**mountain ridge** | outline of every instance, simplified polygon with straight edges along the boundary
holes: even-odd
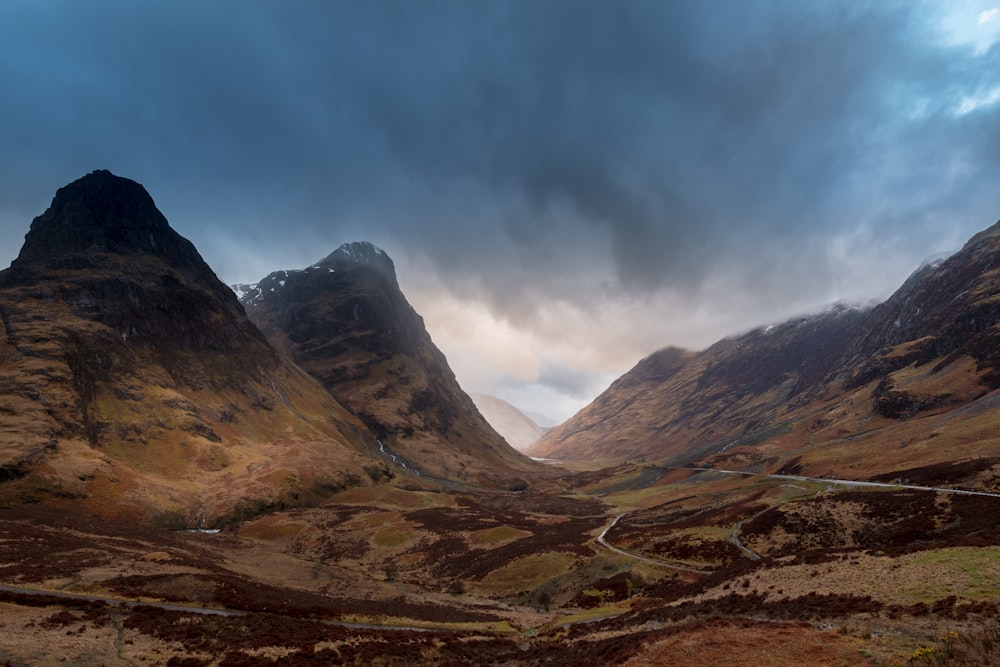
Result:
[[[956,254],[918,268],[890,298],[871,308],[836,307],[819,314],[725,338],[699,353],[667,348],[644,358],[579,413],[548,433],[529,453],[550,458],[640,460],[769,471],[805,470],[816,476],[866,477],[940,465],[954,458],[982,458],[982,464],[967,477],[970,484],[992,483],[992,460],[1000,450],[1000,442],[974,408],[1000,386],[1000,358],[994,353],[1000,344],[1000,222],[972,237]]]

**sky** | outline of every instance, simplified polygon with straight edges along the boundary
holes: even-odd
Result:
[[[142,182],[176,230],[191,240],[225,283],[253,283],[274,270],[306,267],[347,241],[370,240],[393,257],[400,285],[467,391],[494,394],[527,411],[565,420],[645,356],[670,344],[700,350],[718,339],[843,302],[865,304],[886,298],[923,262],[954,250],[1000,217],[1000,0],[843,0],[513,0],[289,0],[3,0],[0,4],[0,267],[15,258],[31,220],[45,210],[57,188],[97,168]]]

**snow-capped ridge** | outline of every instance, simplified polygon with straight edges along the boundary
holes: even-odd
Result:
[[[274,294],[280,292],[285,285],[289,276],[302,273],[302,270],[280,270],[271,273],[258,283],[254,284],[235,284],[230,286],[241,302],[247,302],[252,303],[260,299],[266,294]]]
[[[304,269],[277,270],[269,274],[258,283],[252,284],[235,284],[230,286],[241,302],[254,303],[266,296],[270,296],[280,293],[291,276],[318,271],[324,271],[330,273],[356,265],[365,265],[379,270],[395,279],[395,272],[392,260],[384,250],[367,241],[345,243],[321,260],[310,265]]]
[[[369,263],[374,259],[383,259],[391,261],[385,251],[369,242],[363,241],[358,241],[343,244],[325,258],[313,266],[320,267],[333,261],[347,259],[352,260],[356,263]]]

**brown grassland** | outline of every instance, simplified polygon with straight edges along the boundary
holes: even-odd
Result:
[[[439,492],[404,477],[372,487],[348,489],[321,506],[263,514],[215,533],[183,532],[96,520],[40,508],[0,511],[0,664],[166,665],[719,665],[799,664],[822,665],[990,664],[998,659],[996,618],[1000,601],[1000,498],[892,488],[846,489],[833,484],[688,470],[624,467],[570,474],[543,490],[523,492]],[[604,538],[621,553],[606,548],[596,538],[621,514]]]

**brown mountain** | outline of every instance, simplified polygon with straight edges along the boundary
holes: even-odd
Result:
[[[613,458],[793,471],[820,476],[873,477],[894,475],[923,481],[963,479],[978,486],[998,484],[994,466],[1000,462],[1000,435],[993,426],[1000,401],[1000,330],[1000,222],[971,239],[963,249],[945,261],[921,268],[886,302],[870,310],[835,308],[815,317],[799,319],[724,340],[699,353],[666,348],[641,361],[586,408],[547,435],[530,453],[541,456],[569,459]]]
[[[48,210],[33,221],[19,256],[0,276],[0,501],[10,507],[26,502],[77,506],[103,514],[128,514],[187,524],[276,505],[299,503],[360,480],[375,448],[373,435],[306,374],[283,359],[249,321],[232,292],[218,280],[191,243],[173,231],[141,184],[98,170],[58,190]]]
[[[504,488],[520,488],[523,484],[522,475],[539,467],[512,449],[483,418],[469,396],[460,388],[445,358],[432,341],[420,317],[408,303],[398,285],[393,262],[385,252],[368,243],[348,243],[307,269],[272,273],[255,286],[235,285],[249,316],[274,345],[321,382],[330,393],[362,419],[378,437],[381,448],[401,466],[427,476]]]
[[[524,451],[539,441],[548,429],[541,426],[513,405],[495,396],[475,392],[471,397],[482,415],[514,448],[520,451]]]

